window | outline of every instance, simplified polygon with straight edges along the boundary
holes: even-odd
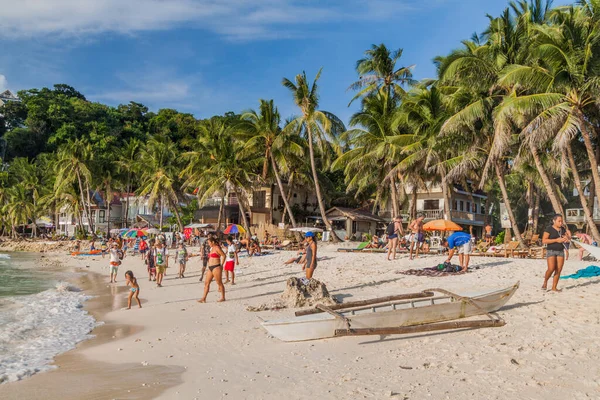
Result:
[[[458,202],[456,199],[454,202],[454,210],[458,210]]]
[[[459,211],[464,211],[464,201],[461,200],[459,203]]]
[[[477,214],[475,213],[477,213],[478,206],[475,202],[473,205],[473,213]]]
[[[471,211],[471,204],[470,202],[466,202],[466,211],[469,212]]]
[[[485,214],[485,207],[483,204],[481,207],[481,214]]]
[[[434,199],[436,200],[424,200],[424,205],[423,209],[426,210],[438,210],[440,209],[439,204],[439,199]]]
[[[103,223],[107,222],[105,220],[105,210],[100,210],[99,213],[99,223]]]
[[[266,206],[266,191],[258,191],[253,193],[253,207],[261,208],[265,208]]]

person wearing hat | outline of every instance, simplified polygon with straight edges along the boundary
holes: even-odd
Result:
[[[314,232],[307,232],[305,235],[305,239],[307,243],[306,248],[306,263],[303,269],[306,273],[306,278],[311,279],[313,275],[315,269],[317,265],[317,245]]]

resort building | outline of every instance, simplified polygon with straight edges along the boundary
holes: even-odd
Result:
[[[572,192],[568,193],[567,199],[568,203],[565,207],[565,217],[567,224],[575,226],[578,230],[585,230],[587,223],[583,208],[581,208],[581,201],[577,189],[573,188]],[[598,199],[593,195],[593,202],[594,200],[592,215],[594,222],[597,226],[600,226],[600,209],[598,203]],[[590,181],[582,181],[581,184],[584,189],[584,195],[586,198],[589,205],[592,201],[592,197],[589,189]]]
[[[482,236],[485,222],[486,204],[487,196],[482,192],[474,189],[470,187],[464,188],[460,185],[455,184],[450,186],[448,193],[450,204],[450,215],[447,217],[454,222],[462,226],[464,230],[478,237]],[[400,211],[406,224],[413,210],[425,216],[425,222],[437,219],[444,219],[444,203],[445,201],[441,185],[428,182],[425,189],[416,189],[416,205],[414,204],[415,198],[412,186],[408,185],[404,188],[408,196],[407,206]],[[380,210],[379,216],[384,218],[388,221],[391,220],[392,210],[391,202],[389,202],[385,210]]]
[[[1,107],[8,102],[13,101],[20,101],[20,99],[14,94],[9,90],[6,90],[0,93],[0,107]]]
[[[94,192],[90,194],[91,206],[91,218],[94,226],[97,232],[106,234],[111,229],[122,227],[122,210],[123,206],[119,194],[114,194],[109,205],[105,198],[104,193],[98,192]],[[57,233],[69,236],[75,235],[78,227],[78,219],[73,210],[63,207],[59,212],[58,218]],[[84,215],[82,217],[82,224],[86,230],[90,230],[90,225],[88,217]]]

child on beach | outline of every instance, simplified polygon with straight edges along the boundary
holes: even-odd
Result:
[[[118,268],[121,263],[121,259],[123,258],[123,252],[119,249],[117,244],[114,242],[110,251],[110,283],[116,283],[116,279],[118,271]]]
[[[225,274],[226,279],[225,282],[226,283],[230,282],[229,274],[231,271],[231,285],[235,285],[235,266],[239,264],[238,254],[238,250],[233,242],[233,238],[231,235],[226,238],[227,248],[226,257],[224,266]]]
[[[141,255],[142,260],[145,260],[147,251],[148,251],[148,245],[144,237],[143,236],[139,244],[139,248]]]
[[[153,252],[154,250],[152,246],[148,249],[148,255],[145,260],[147,267],[149,279],[149,281],[156,281],[156,267],[155,260]]]
[[[184,275],[186,264],[189,258],[188,252],[185,245],[183,241],[179,241],[178,247],[176,251],[175,258],[176,259],[178,264],[179,264],[179,272],[177,278],[184,278]]]
[[[158,241],[155,249],[153,254],[156,267],[157,277],[156,276],[157,287],[162,287],[162,281],[166,271],[166,268],[168,268],[168,251],[162,241]]]
[[[101,243],[101,246],[102,258],[105,258],[105,256],[107,252],[108,249],[106,241],[103,239]]]
[[[139,308],[142,308],[141,303],[139,297],[140,288],[137,282],[137,280],[134,276],[132,271],[127,271],[125,274],[126,283],[130,288],[128,299],[128,305],[127,309],[131,309],[131,303],[132,297],[136,297],[135,298],[138,304]]]

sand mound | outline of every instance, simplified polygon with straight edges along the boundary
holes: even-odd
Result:
[[[315,279],[308,280],[293,277],[286,280],[286,288],[280,297],[269,302],[260,305],[256,307],[252,306],[247,307],[247,311],[254,311],[277,310],[287,308],[297,308],[313,306],[317,304],[329,305],[336,304],[335,300],[329,293],[325,284]]]

